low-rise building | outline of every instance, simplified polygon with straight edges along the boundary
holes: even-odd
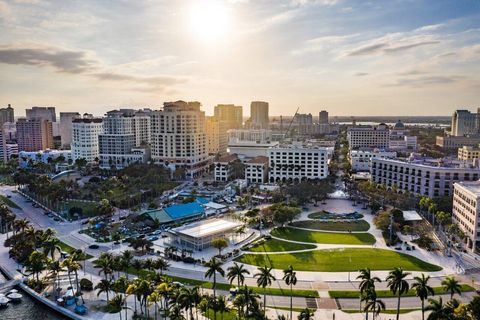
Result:
[[[480,244],[480,209],[479,205],[480,199],[480,181],[469,181],[467,182],[459,182],[454,184],[453,204],[452,211],[452,219],[466,235],[467,248],[471,249],[474,252]]]
[[[477,159],[479,159],[480,155],[480,149],[477,145],[477,147],[469,146],[462,146],[464,147],[458,149],[458,159],[463,161],[467,161]]]
[[[233,164],[235,161],[239,161],[238,156],[235,154],[231,154],[220,157],[217,161],[216,159],[214,162],[214,177],[215,181],[229,181],[233,176],[234,172],[234,168]]]
[[[254,183],[263,183],[267,182],[268,178],[268,168],[269,158],[264,156],[259,156],[249,160],[245,162],[245,178],[249,184]]]
[[[288,146],[271,148],[268,150],[269,164],[269,180],[271,183],[276,182],[299,182],[305,180],[317,180],[326,178],[328,175],[328,152],[326,148],[321,148],[314,146],[292,144]]]
[[[364,126],[352,127],[348,129],[347,133],[347,137],[350,149],[365,148],[378,148],[385,149],[389,148],[390,136],[390,132],[387,125],[382,123],[377,126]]]
[[[444,161],[443,159],[415,158],[411,157],[408,161],[393,159],[384,159],[376,158],[372,159],[371,172],[371,180],[376,183],[382,184],[389,188],[396,186],[399,191],[404,192],[408,192],[415,195],[423,195],[431,198],[435,197],[452,195],[453,191],[453,183],[461,181],[474,181],[479,179],[480,175],[480,168],[469,165],[459,161]]]
[[[43,150],[34,152],[24,151],[19,151],[19,166],[22,168],[28,168],[31,161],[44,163],[45,164],[51,163],[52,161],[61,157],[63,158],[63,162],[67,162],[72,159],[72,154],[71,150]]]
[[[436,145],[445,149],[456,149],[460,148],[464,146],[478,146],[480,143],[480,136],[476,135],[468,136],[457,136],[448,135],[444,136],[437,136],[436,139]]]
[[[351,165],[351,170],[354,172],[361,172],[370,171],[370,166],[372,158],[380,158],[384,159],[385,158],[392,159],[397,157],[397,153],[398,152],[394,151],[375,149],[366,149],[362,150],[350,150],[349,155],[349,161]]]
[[[230,140],[228,147],[229,154],[237,154],[240,159],[247,159],[254,158],[260,156],[268,156],[270,148],[274,148],[279,146],[279,141],[268,141],[264,142],[250,141],[242,141]]]

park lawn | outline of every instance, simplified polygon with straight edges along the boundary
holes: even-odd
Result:
[[[227,320],[237,320],[237,315],[236,311],[231,311],[219,313],[218,311],[215,319],[214,311],[210,309],[209,309],[207,314],[205,315],[208,319]]]
[[[5,196],[1,195],[0,196],[0,201],[5,203],[8,207],[17,209],[21,210],[21,208],[14,202],[10,199]]]
[[[206,280],[200,280],[174,276],[167,275],[165,276],[173,281],[179,282],[185,285],[190,286],[197,286],[206,289],[213,289],[213,282]],[[314,298],[319,297],[318,291],[314,290],[302,289],[293,289],[292,292],[292,296],[297,297],[310,297]],[[266,288],[266,294],[269,295],[286,296],[290,296],[290,289],[272,288]],[[143,269],[138,272],[134,269],[130,267],[127,273],[139,276],[146,276],[155,272]],[[232,285],[225,283],[216,283],[216,289],[218,290],[229,291],[231,287],[236,287],[236,281]],[[259,287],[248,286],[255,293],[260,294],[264,294],[264,288]]]
[[[97,203],[91,202],[85,202],[72,200],[65,203],[65,208],[66,212],[69,212],[69,209],[73,207],[81,208],[82,212],[81,217],[86,218],[91,217],[95,217],[100,215],[100,213],[97,206]]]
[[[246,251],[257,252],[279,252],[290,251],[310,249],[315,249],[316,247],[315,245],[303,244],[296,243],[274,239],[270,239],[265,241],[259,241]]]
[[[316,250],[307,252],[276,254],[254,254],[245,254],[235,259],[236,261],[252,265],[261,266],[267,265],[277,269],[286,269],[290,264],[298,271],[339,272],[357,271],[363,268],[369,268],[372,270],[391,270],[397,267],[401,267],[405,270],[412,271],[441,271],[441,267],[425,262],[415,257],[390,250],[371,248],[346,248],[344,249]]]
[[[76,250],[76,249],[61,241],[60,240],[59,246],[61,249],[61,250],[66,252],[70,254],[74,251]],[[87,260],[93,258],[93,256],[89,254],[86,254]]]
[[[340,221],[332,221],[310,220],[302,220],[300,221],[296,221],[290,224],[291,226],[301,228],[330,231],[368,231],[370,227],[369,223],[364,220]]]
[[[375,243],[375,239],[374,236],[368,233],[344,233],[324,232],[304,230],[286,227],[282,227],[273,229],[270,235],[280,238],[288,240],[313,243],[336,244],[366,245],[370,245]]]
[[[344,290],[340,291],[329,291],[330,298],[359,298],[361,292],[353,290]],[[386,298],[397,297],[389,290],[376,290],[377,297],[382,298]],[[466,284],[461,284],[461,292],[471,292],[475,290],[474,288]],[[444,291],[443,287],[433,287],[435,295],[448,294],[448,292]],[[411,297],[416,296],[414,289],[410,289],[407,293],[403,294],[402,297]]]

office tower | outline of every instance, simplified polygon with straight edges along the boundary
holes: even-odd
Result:
[[[314,134],[313,118],[312,114],[296,114],[295,117],[294,121],[297,128],[299,134]]]
[[[7,156],[6,141],[5,137],[4,132],[1,126],[0,127],[0,162],[6,162],[7,160]]]
[[[366,148],[379,148],[384,149],[389,148],[390,140],[390,132],[387,126],[383,122],[377,126],[352,127],[347,130],[347,137],[349,144],[349,149]]]
[[[14,123],[15,122],[14,117],[14,110],[9,103],[8,106],[5,108],[1,108],[0,111],[0,126],[4,124],[6,122]]]
[[[59,131],[61,138],[61,144],[62,148],[69,149],[72,141],[72,128],[73,126],[72,121],[75,119],[80,117],[80,114],[77,112],[60,112],[60,126]]]
[[[253,101],[252,103],[251,101],[250,112],[250,119],[249,123],[251,128],[260,129],[268,129],[269,127],[269,106],[268,102],[257,101]]]
[[[95,118],[91,115],[85,113],[82,118],[75,118],[72,122],[72,144],[71,142],[72,158],[74,161],[78,159],[84,159],[89,163],[99,161],[99,136],[103,131],[103,119],[99,118]]]
[[[26,116],[27,120],[34,119],[38,119],[47,120],[51,122],[56,122],[56,118],[55,107],[33,107],[30,109],[26,109]]]
[[[135,146],[147,145],[151,145],[151,118],[150,118],[152,111],[147,109],[142,110],[134,111],[133,118],[133,128],[135,136]]]
[[[53,140],[52,124],[50,121],[37,118],[32,119],[28,120],[24,118],[17,120],[16,127],[16,134],[18,143],[18,147],[19,151],[37,151],[41,150],[50,149],[54,147]]]
[[[319,124],[328,124],[329,122],[329,115],[327,111],[323,110],[319,112]]]
[[[156,162],[176,168],[181,168],[185,169],[185,175],[189,178],[193,178],[202,174],[209,162],[207,139],[205,124],[205,114],[200,109],[201,104],[198,102],[177,101],[164,103],[163,110],[153,112],[151,125],[152,133],[152,159]]]
[[[228,143],[227,128],[227,123],[219,120],[214,116],[210,117],[205,117],[205,124],[207,137],[208,153],[211,155],[215,155],[219,153],[222,154],[227,152]]]
[[[479,113],[472,113],[467,110],[457,110],[452,114],[451,133],[452,136],[462,136],[479,133],[479,123],[480,117]]]
[[[226,122],[227,130],[232,129],[238,129],[242,127],[243,121],[243,110],[242,106],[236,106],[232,104],[220,104],[214,107],[214,117],[220,121]]]
[[[480,245],[480,181],[465,181],[463,182],[458,182],[454,184],[452,215],[452,220],[460,229],[464,233],[466,241],[466,247],[473,252],[477,251]]]

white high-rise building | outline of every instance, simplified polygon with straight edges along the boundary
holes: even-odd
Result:
[[[60,123],[59,128],[61,139],[61,144],[62,148],[66,148],[66,149],[70,148],[70,147],[72,140],[72,128],[73,126],[72,121],[75,119],[80,117],[80,114],[77,112],[60,112]]]
[[[382,123],[377,126],[359,127],[352,127],[348,129],[347,133],[347,137],[349,144],[349,149],[366,148],[376,148],[385,149],[389,148],[390,140],[390,132],[388,127],[383,123]]]
[[[72,144],[71,142],[72,158],[74,161],[78,159],[85,159],[87,162],[92,163],[99,160],[99,136],[103,131],[103,120],[100,118],[93,118],[93,115],[84,114],[83,118],[77,118],[72,120]]]
[[[2,126],[0,126],[0,162],[6,162],[7,160],[7,156],[6,141],[4,133]]]
[[[453,222],[457,224],[461,230],[465,233],[467,247],[473,252],[477,251],[480,244],[480,181],[465,181],[463,182],[458,182],[454,184],[452,215]]]
[[[268,150],[269,166],[269,180],[271,183],[278,182],[299,182],[305,180],[314,180],[323,179],[328,176],[328,152],[326,148],[321,148],[312,146],[296,145],[290,145],[285,147],[273,147]]]
[[[201,104],[198,102],[177,101],[164,103],[163,110],[153,112],[151,126],[152,134],[152,158],[155,162],[170,166],[172,168],[184,168],[186,177],[193,178],[203,173],[209,162],[207,137],[205,123],[205,114],[200,109]]]
[[[457,110],[452,114],[451,133],[452,136],[463,136],[471,134],[475,134],[479,133],[480,126],[479,125],[480,117],[479,113],[472,113],[467,110]]]
[[[258,101],[253,101],[252,103],[251,101],[250,112],[250,118],[249,123],[251,128],[264,129],[268,129],[269,127],[269,106],[268,102]]]

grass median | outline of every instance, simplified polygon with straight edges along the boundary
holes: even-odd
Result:
[[[286,269],[290,264],[298,271],[337,272],[352,272],[364,268],[369,268],[372,270],[392,270],[396,267],[401,267],[405,270],[412,271],[441,271],[441,267],[431,264],[409,255],[400,253],[390,250],[371,248],[346,248],[344,249],[318,250],[296,253],[274,254],[270,255],[266,254],[245,254],[235,259],[236,261],[247,264],[259,266],[267,265],[277,269]]]
[[[314,245],[305,244],[301,244],[275,239],[268,239],[270,240],[260,241],[247,250],[245,251],[258,252],[280,252],[291,251],[311,249],[315,249],[317,247]]]
[[[302,220],[300,221],[296,221],[290,224],[291,226],[301,228],[312,229],[322,231],[322,230],[327,231],[346,231],[344,232],[353,231],[368,231],[370,227],[369,223],[364,220],[340,221],[331,221],[309,220]]]
[[[336,244],[366,245],[370,245],[375,243],[375,239],[374,236],[368,233],[344,233],[326,232],[312,231],[286,227],[282,227],[272,230],[271,235],[283,239],[295,241],[313,243]]]
[[[344,299],[353,298],[359,298],[360,294],[360,291],[350,290],[344,290],[340,291],[329,291],[330,298],[346,298]],[[397,296],[393,294],[390,290],[376,290],[377,296],[379,298],[392,298]],[[471,292],[475,290],[474,288],[466,284],[461,284],[461,292]],[[442,287],[433,287],[434,293],[435,295],[448,294]],[[407,293],[403,294],[402,297],[412,297],[416,296],[414,289],[410,289]]]
[[[8,207],[17,209],[21,210],[21,209],[17,204],[7,197],[2,195],[0,195],[0,202],[4,202]]]

